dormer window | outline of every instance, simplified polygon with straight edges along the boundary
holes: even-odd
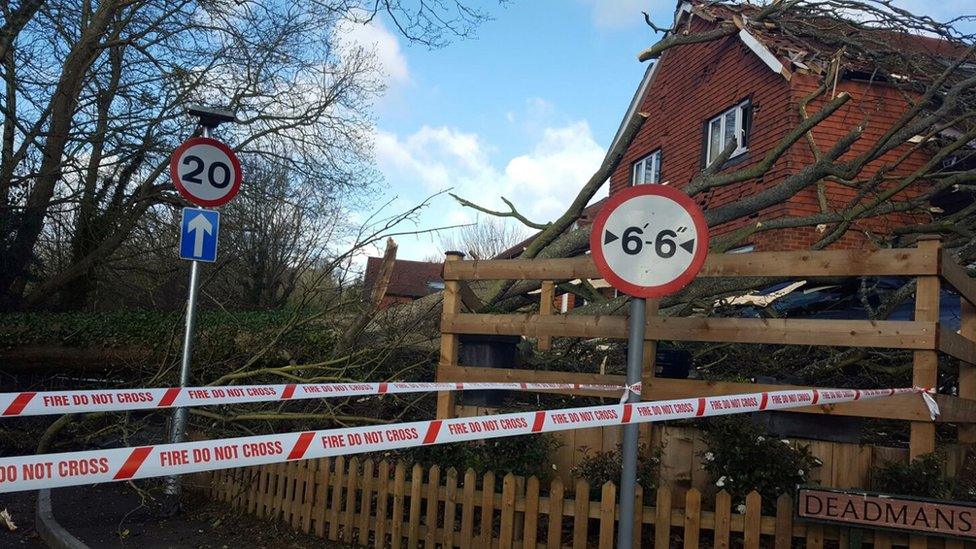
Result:
[[[749,126],[750,103],[748,100],[736,105],[708,121],[706,125],[705,147],[706,151],[705,158],[705,166],[711,165],[725,149],[728,144],[734,141],[737,146],[729,158],[734,158],[743,154],[747,151],[747,141]]]
[[[661,166],[661,150],[658,149],[633,164],[632,181],[632,185],[651,184],[656,184],[660,182]]]

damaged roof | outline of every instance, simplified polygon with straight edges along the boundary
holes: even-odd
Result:
[[[813,4],[795,5],[770,17],[763,17],[765,7],[746,3],[717,3],[694,0],[682,11],[688,16],[680,17],[673,32],[682,32],[679,28],[682,23],[687,24],[691,17],[698,17],[713,23],[732,25],[751,36],[792,71],[796,71],[825,75],[838,60],[845,73],[887,73],[879,76],[893,76],[900,79],[914,79],[925,75],[931,77],[941,73],[947,62],[958,58],[967,52],[966,44],[937,37],[903,31],[897,31],[847,18],[839,18]],[[914,70],[918,74],[904,74]],[[905,64],[910,57],[913,63]]]
[[[386,295],[416,298],[425,296],[443,288],[443,280],[442,275],[443,263],[437,263],[396,259],[394,264]],[[364,279],[364,288],[371,289],[374,285],[383,261],[383,257],[368,257]]]

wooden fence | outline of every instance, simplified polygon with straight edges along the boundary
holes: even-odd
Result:
[[[790,277],[800,279],[823,277],[894,276],[916,278],[914,319],[909,321],[683,317],[657,316],[657,302],[648,302],[642,399],[651,400],[782,390],[789,386],[694,380],[662,379],[653,377],[656,340],[891,348],[913,350],[913,384],[931,388],[937,385],[939,351],[959,360],[958,396],[935,395],[942,413],[936,421],[931,420],[927,407],[917,395],[903,395],[879,400],[800,408],[790,412],[841,415],[910,421],[910,454],[912,458],[935,450],[935,422],[957,423],[959,443],[976,444],[976,283],[942,251],[938,240],[924,240],[914,249],[850,250],[710,254],[698,277]],[[552,300],[553,281],[600,278],[590,256],[563,259],[463,261],[458,254],[449,254],[444,265],[445,286],[441,324],[442,335],[437,379],[443,381],[498,381],[621,384],[624,376],[580,373],[475,367],[458,363],[459,336],[465,334],[518,335],[537,338],[546,345],[553,337],[627,338],[627,319],[621,316],[555,315],[544,305],[538,314],[482,314],[461,311],[466,302],[468,310],[479,308],[466,283],[475,280],[515,280],[524,286],[537,283],[542,292],[541,304]],[[939,327],[940,287],[945,282],[960,294],[963,328],[958,332]],[[438,417],[450,417],[456,413],[452,392],[439,394]],[[572,394],[594,394],[581,389]]]
[[[792,445],[806,446],[822,465],[812,470],[808,478],[815,483],[836,488],[851,488],[870,489],[872,470],[888,462],[907,464],[909,460],[909,448],[876,445],[790,438]],[[711,480],[702,467],[702,457],[708,449],[700,429],[672,425],[665,423],[655,424],[640,423],[641,439],[660,452],[660,481],[672,486],[676,495],[693,486],[706,494],[712,489]],[[598,452],[614,451],[621,442],[621,429],[616,425],[554,432],[550,434],[560,445],[550,456],[556,474],[565,482],[571,482],[572,472],[585,458]],[[942,450],[945,455],[946,476],[953,478],[960,471],[968,449],[968,445],[946,444]],[[482,416],[497,413],[499,409],[469,406],[458,406],[458,417]],[[680,506],[680,499],[674,502]]]
[[[578,479],[569,485],[557,478],[545,489],[536,477],[498,476],[491,471],[480,476],[470,469],[461,476],[454,468],[424,467],[339,457],[217,471],[209,475],[209,496],[259,518],[283,522],[300,531],[336,541],[364,546],[400,548],[434,547],[561,548],[614,547],[617,486],[607,481],[594,499],[587,481]],[[776,499],[774,515],[764,515],[762,498],[754,491],[742,502],[734,502],[725,491],[706,497],[695,488],[685,491],[680,508],[673,506],[674,491],[663,485],[652,498],[646,498],[638,486],[634,547],[673,547],[696,548],[700,546],[784,549],[801,545],[807,548],[847,547],[851,530],[795,520],[792,497],[785,494]],[[877,548],[897,546],[963,548],[963,542],[864,530],[862,539]]]

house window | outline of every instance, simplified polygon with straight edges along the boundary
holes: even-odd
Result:
[[[750,101],[745,101],[709,120],[706,125],[705,145],[706,151],[706,166],[712,164],[719,155],[723,152],[730,142],[735,141],[737,146],[729,158],[733,158],[747,152],[747,135],[749,123],[748,118],[750,107]]]
[[[638,161],[633,165],[632,184],[635,185],[659,183],[661,170],[661,150],[659,149]]]

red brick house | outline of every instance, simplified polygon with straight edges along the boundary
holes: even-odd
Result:
[[[739,141],[723,172],[743,168],[759,161],[782,137],[800,122],[799,105],[803,98],[819,87],[827,67],[814,61],[836,57],[842,60],[835,87],[806,107],[809,114],[815,113],[830,97],[845,91],[853,97],[811,132],[820,150],[827,150],[855,126],[866,120],[868,129],[842,160],[867,150],[908,107],[903,92],[863,71],[835,51],[809,52],[811,43],[795,44],[774,29],[741,25],[741,21],[759,8],[748,5],[707,4],[699,1],[680,3],[673,28],[700,32],[734,21],[741,31],[718,40],[669,48],[649,66],[609,150],[616,149],[629,121],[640,112],[650,116],[627,146],[622,160],[610,179],[610,194],[633,184],[662,183],[683,187],[705,168],[733,139]],[[815,160],[810,145],[802,139],[791,147],[763,177],[718,188],[695,197],[704,211],[732,203],[774,186]],[[713,227],[713,239],[748,224],[776,218],[806,216],[820,212],[816,187],[810,187],[755,215]],[[853,248],[865,245],[873,235],[886,234],[895,226],[931,222],[931,216],[924,213],[900,213],[860,220],[832,247]],[[741,251],[807,249],[819,238],[826,227],[802,227],[757,233],[744,242]],[[831,209],[841,209],[856,198],[856,189],[836,183],[826,183],[824,195]],[[917,36],[901,35],[898,40],[920,52],[951,53],[951,43]],[[871,177],[882,165],[896,161],[912,144],[906,143],[869,165],[860,176]],[[924,152],[913,152],[891,172],[905,174],[920,167],[928,158]]]
[[[396,259],[394,263],[390,281],[380,306],[381,310],[395,304],[409,302],[444,289],[442,274],[443,264],[428,262],[404,260]],[[367,295],[375,284],[383,261],[383,257],[368,257],[364,277],[364,286]]]

